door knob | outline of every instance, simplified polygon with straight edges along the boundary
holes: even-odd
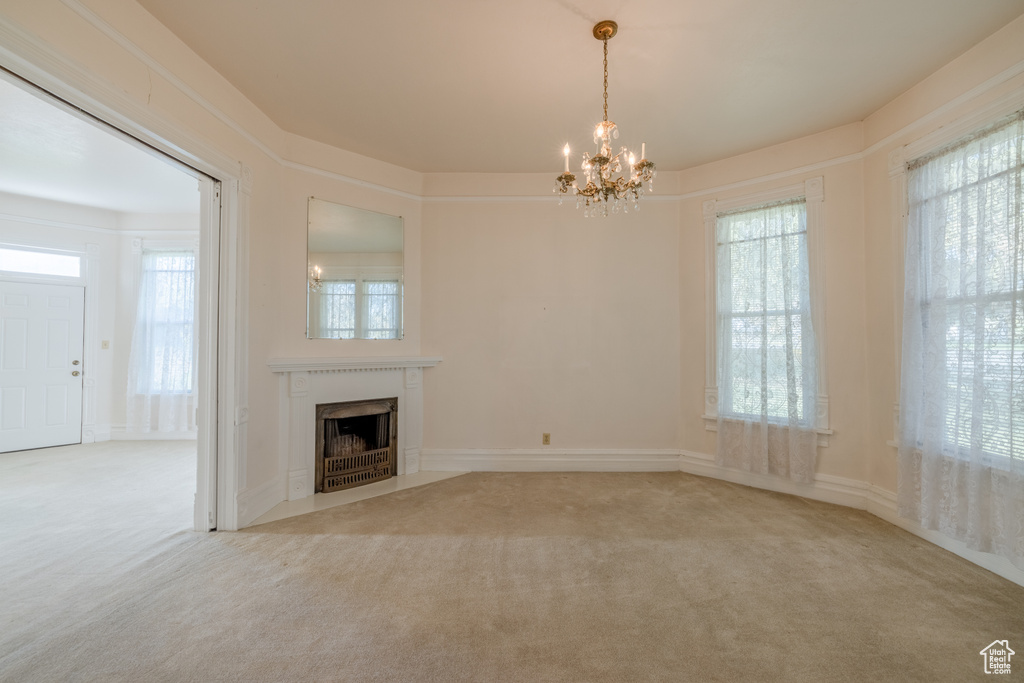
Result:
[[[76,377],[80,375],[80,372],[76,370],[71,373],[71,375]]]
[[[74,360],[73,359],[72,364],[77,366],[78,364],[79,366],[80,362],[79,360]]]

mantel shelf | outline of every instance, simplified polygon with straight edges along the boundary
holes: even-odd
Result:
[[[318,358],[277,358],[271,359],[266,363],[274,373],[298,372],[386,370],[433,367],[442,361],[442,357],[436,356],[425,357],[413,356],[406,357],[350,357]]]

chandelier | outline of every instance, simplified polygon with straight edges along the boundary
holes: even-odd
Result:
[[[314,293],[320,293],[323,288],[323,282],[321,278],[321,274],[322,272],[320,267],[315,265],[310,266],[308,281],[309,290]]]
[[[655,164],[645,158],[646,144],[642,144],[639,160],[624,146],[612,157],[611,140],[620,137],[616,124],[608,119],[608,40],[617,33],[617,22],[606,20],[594,25],[593,36],[604,43],[604,118],[595,128],[594,142],[599,147],[594,157],[585,152],[581,166],[586,178],[586,187],[580,188],[569,166],[569,144],[564,147],[565,171],[557,177],[554,192],[559,194],[560,201],[571,192],[577,198],[577,208],[584,208],[584,216],[608,215],[610,209],[611,213],[628,212],[630,204],[638,211],[639,201],[646,191],[652,191],[652,185],[656,172]]]

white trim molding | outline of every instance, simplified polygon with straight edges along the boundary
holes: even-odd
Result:
[[[260,486],[245,490],[238,494],[237,503],[239,528],[243,528],[249,525],[254,520],[266,513],[279,503],[286,499],[285,483],[281,477],[275,477]]]
[[[640,472],[679,471],[679,451],[674,449],[422,449],[420,468],[424,471],[447,472],[473,471],[502,472]]]
[[[828,371],[825,310],[826,294],[826,280],[824,268],[826,232],[822,208],[824,199],[823,176],[806,179],[802,184],[787,186],[722,200],[712,199],[703,202],[702,207],[705,230],[705,367],[704,410],[702,417],[707,431],[716,431],[718,414],[717,357],[716,248],[718,215],[746,207],[752,207],[777,201],[801,198],[805,200],[811,295],[812,317],[815,330],[818,371],[815,425],[819,446],[827,447],[833,431],[829,428]]]
[[[355,371],[390,370],[433,367],[442,361],[441,357],[336,357],[332,358],[273,358],[266,363],[274,373],[289,372],[334,372]]]

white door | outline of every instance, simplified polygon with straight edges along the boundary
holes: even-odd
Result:
[[[76,286],[0,282],[0,452],[4,452],[69,444],[81,442],[81,422],[82,418],[84,287]]]

